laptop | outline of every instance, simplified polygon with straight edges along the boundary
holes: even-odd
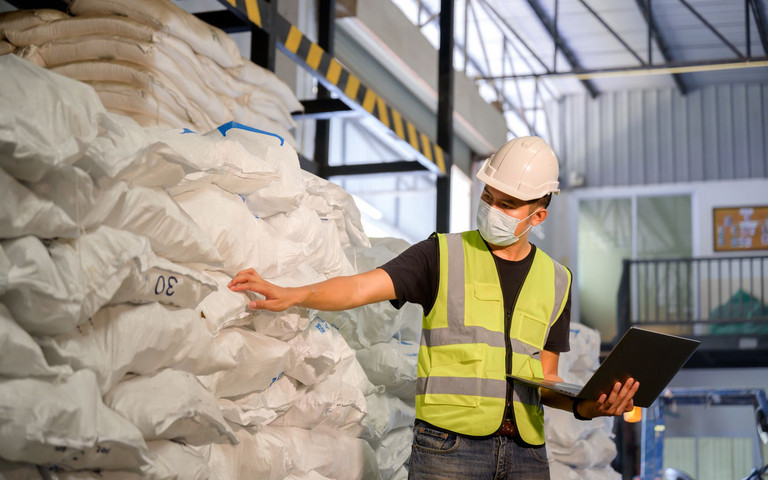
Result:
[[[639,382],[640,386],[633,399],[636,406],[649,408],[679,370],[687,361],[699,345],[699,341],[682,337],[631,327],[623,336],[585,385],[576,384],[514,375],[507,375],[512,379],[559,392],[569,396],[588,399],[597,399],[603,393],[609,394],[616,382],[624,382],[630,377]]]

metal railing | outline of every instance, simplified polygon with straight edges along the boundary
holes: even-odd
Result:
[[[688,335],[768,334],[768,256],[752,256],[748,257],[718,257],[640,260],[624,260],[618,296],[618,316],[619,328],[622,332],[633,326],[645,326],[675,334]]]

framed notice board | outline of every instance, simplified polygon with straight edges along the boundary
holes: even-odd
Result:
[[[713,208],[714,246],[714,251],[735,251],[768,250],[768,205],[762,206],[720,207]]]

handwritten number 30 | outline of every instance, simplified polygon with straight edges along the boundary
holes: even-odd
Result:
[[[156,283],[155,288],[155,294],[159,295],[163,293],[167,296],[172,296],[175,292],[172,288],[178,283],[178,279],[174,276],[169,276],[167,279],[167,283],[164,276],[160,275]]]

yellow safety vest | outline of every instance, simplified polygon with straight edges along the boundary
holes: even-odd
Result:
[[[416,417],[438,427],[466,435],[481,436],[492,434],[500,427],[504,415],[507,385],[506,370],[505,314],[501,286],[493,256],[476,230],[459,234],[438,234],[440,275],[437,297],[431,311],[423,318],[422,335],[417,367]],[[564,309],[571,283],[571,272],[537,248],[529,273],[525,279],[513,309],[509,335],[512,373],[542,376],[541,352],[550,329]],[[538,389],[515,381],[512,396],[516,424],[522,439],[532,445],[544,444],[543,412]]]

